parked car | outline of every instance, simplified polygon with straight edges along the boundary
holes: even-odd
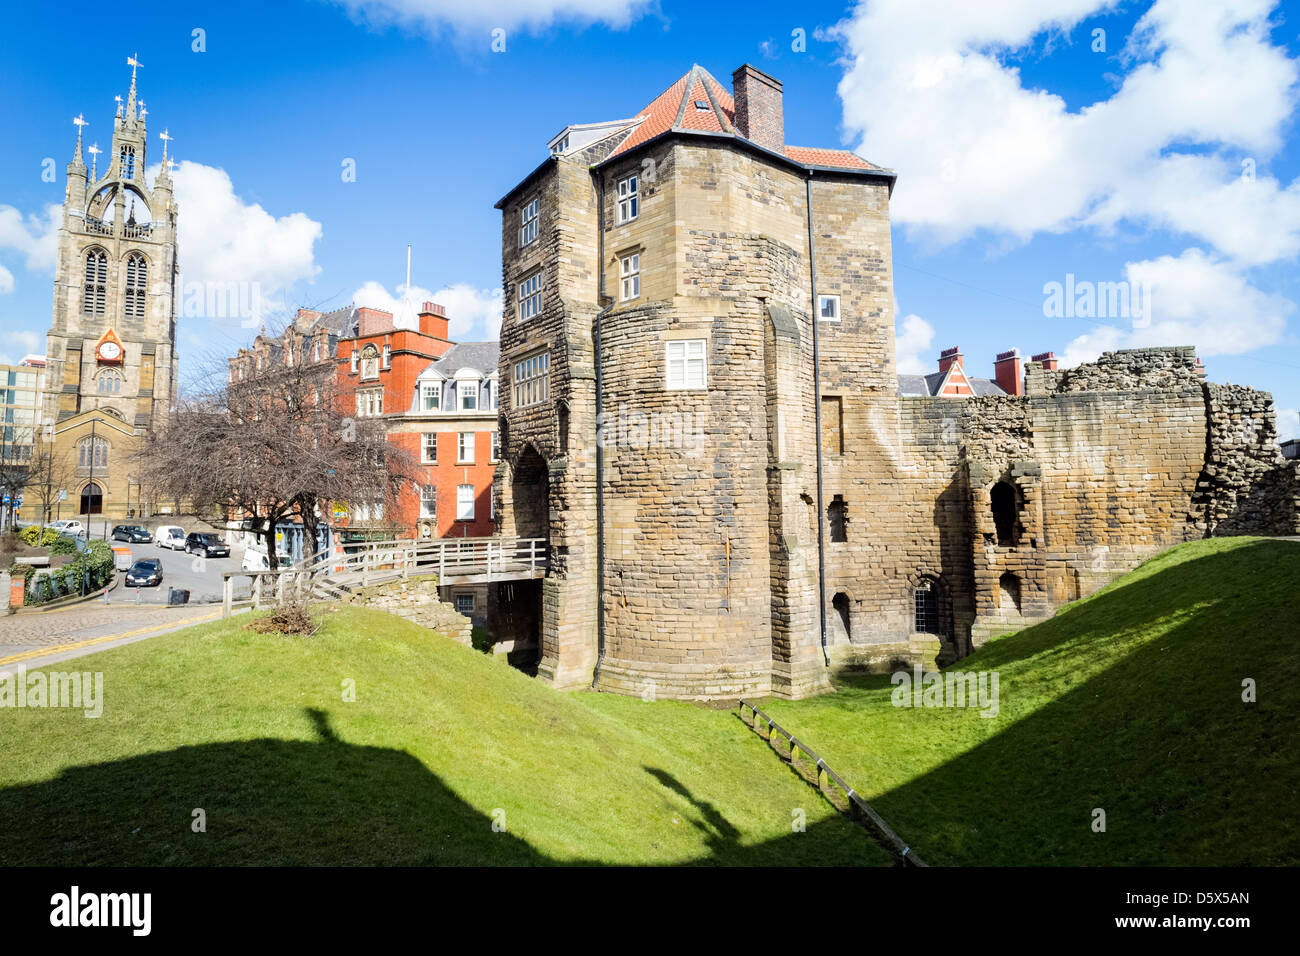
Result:
[[[266,551],[250,547],[245,550],[241,569],[246,571],[269,570],[270,566],[268,556]],[[287,568],[293,564],[293,560],[290,554],[280,550],[277,554],[278,568]]]
[[[161,584],[163,579],[163,571],[161,563],[158,559],[142,559],[134,562],[126,572],[126,583],[127,587],[157,586]]]
[[[63,534],[75,537],[84,537],[86,533],[83,525],[81,521],[74,519],[63,519],[52,523],[48,526]]]
[[[188,535],[185,541],[185,551],[208,558],[215,557],[230,557],[230,547],[222,541],[219,536],[213,533],[201,533],[195,532]]]
[[[186,534],[181,527],[164,525],[157,528],[154,534],[154,542],[159,547],[164,547],[173,550],[181,550],[185,549]]]
[[[113,528],[111,535],[113,540],[131,543],[148,543],[152,541],[152,536],[145,528],[135,525],[118,525]]]

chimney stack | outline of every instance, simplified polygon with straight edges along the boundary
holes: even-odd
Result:
[[[386,311],[360,306],[357,310],[358,316],[358,337],[365,337],[385,332],[391,332],[394,328],[393,315]]]
[[[1032,355],[1031,361],[1042,363],[1044,369],[1054,372],[1057,368],[1057,360],[1052,351]]]
[[[783,116],[783,102],[782,83],[749,64],[744,64],[733,73],[734,122],[737,130],[742,136],[763,147],[784,154],[785,140]]]
[[[958,346],[943,350],[940,354],[939,361],[939,373],[947,372],[950,367],[955,364],[960,369],[963,367],[962,362],[962,356]]]
[[[419,329],[421,333],[445,340],[448,338],[448,320],[443,306],[431,301],[425,301],[418,314]]]
[[[1021,370],[1021,358],[1017,349],[1014,349],[997,354],[995,361],[995,381],[1008,395],[1020,395],[1024,394]]]

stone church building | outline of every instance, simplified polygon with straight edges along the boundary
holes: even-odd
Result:
[[[163,163],[151,186],[146,181],[147,111],[137,97],[135,60],[128,60],[133,72],[125,104],[120,95],[104,171],[98,170],[99,147],[91,146],[91,168],[85,165],[80,116],[74,158],[68,165],[63,215],[59,230],[52,321],[47,337],[47,369],[42,418],[53,431],[56,452],[73,468],[74,484],[68,490],[67,510],[79,513],[138,514],[149,505],[132,476],[131,457],[149,428],[164,421],[176,397],[177,362],[176,339],[177,214],[167,154],[167,133],[163,131]]]
[[[1206,534],[1297,532],[1297,467],[1278,452],[1271,397],[1249,389],[1208,384],[1190,347],[1108,353],[1094,363],[1061,371],[1048,353],[1024,364],[1014,350],[998,356],[994,380],[968,377],[951,349],[936,376],[899,376],[896,371],[889,202],[897,174],[846,151],[785,143],[782,83],[747,64],[734,72],[730,90],[697,65],[628,119],[565,126],[550,143],[550,155],[502,198],[501,458],[494,488],[500,533],[549,539],[552,571],[545,581],[500,583],[492,594],[491,621],[499,640],[538,641],[538,675],[556,685],[695,699],[771,693],[798,698],[827,689],[830,668],[956,659],[993,635],[1045,617],[1164,548]]]

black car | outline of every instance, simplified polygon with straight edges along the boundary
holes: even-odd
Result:
[[[126,573],[126,583],[127,587],[155,586],[160,585],[163,579],[163,569],[160,561],[156,559],[142,559],[133,563]]]
[[[113,528],[111,536],[113,540],[131,543],[148,543],[152,541],[152,535],[147,530],[140,526],[118,525]]]
[[[211,533],[196,533],[187,535],[185,549],[189,553],[200,555],[206,558],[215,557],[230,557],[230,547],[222,541],[218,535]]]

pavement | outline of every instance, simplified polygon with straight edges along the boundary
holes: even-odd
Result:
[[[126,606],[96,601],[59,610],[0,616],[0,669],[8,669],[21,664],[30,668],[51,664],[220,618],[221,606],[204,605],[169,608],[157,605]]]

